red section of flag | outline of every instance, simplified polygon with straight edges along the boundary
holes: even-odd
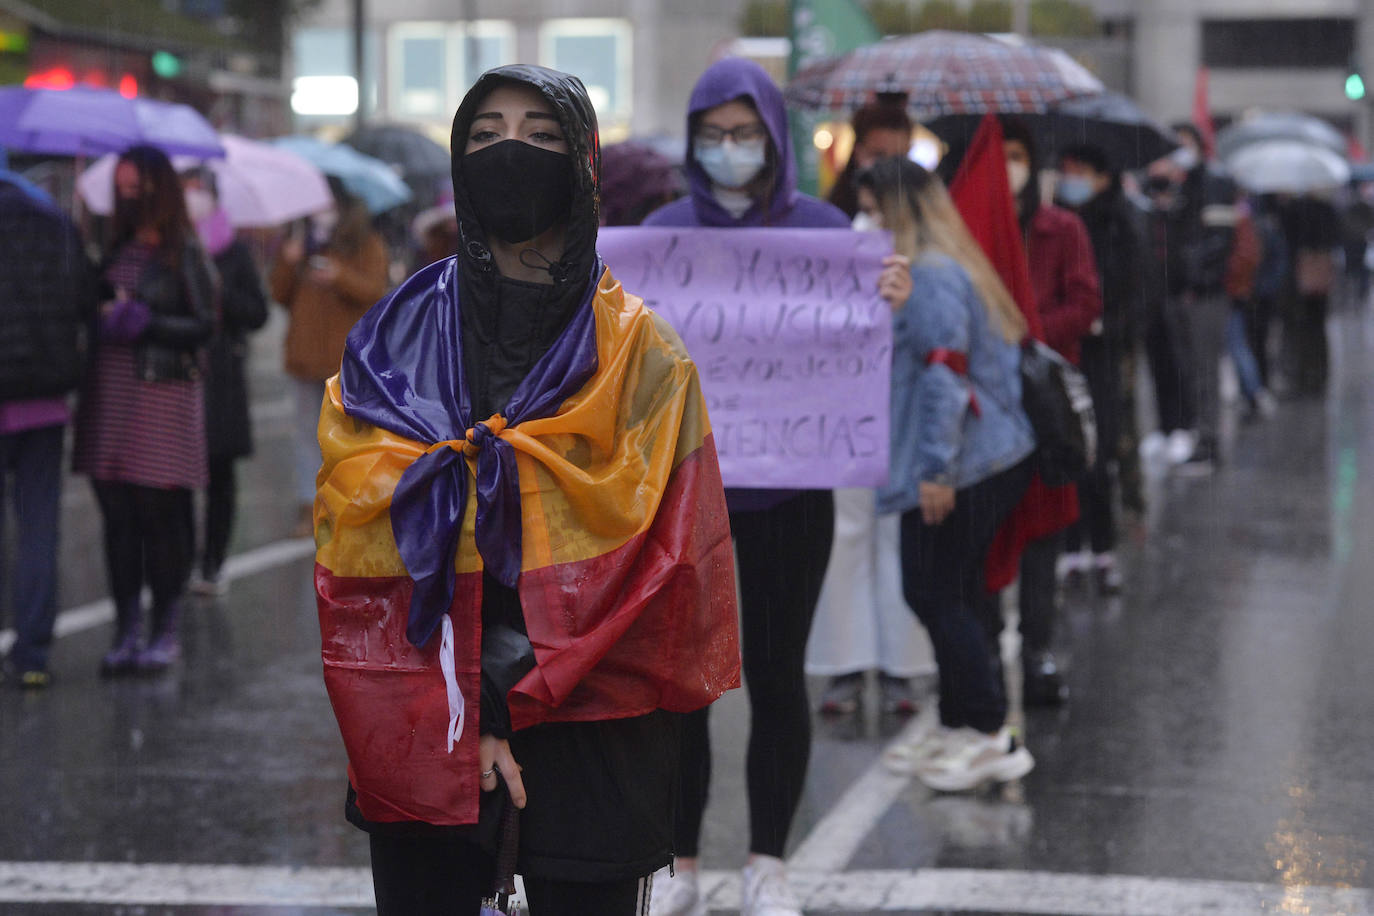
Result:
[[[1203,155],[1208,159],[1212,158],[1215,150],[1216,129],[1210,110],[1209,95],[1209,72],[1207,67],[1198,67],[1195,79],[1195,90],[1192,120],[1202,137],[1203,145]]]

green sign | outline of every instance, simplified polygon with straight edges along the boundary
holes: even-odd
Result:
[[[868,15],[852,0],[790,0],[790,32],[791,44],[788,72],[789,76],[815,62],[847,52],[879,40],[881,36]],[[814,194],[818,192],[819,174],[819,155],[813,140],[816,126],[826,118],[823,113],[793,111],[791,120],[794,150],[797,160],[799,187],[804,192]]]

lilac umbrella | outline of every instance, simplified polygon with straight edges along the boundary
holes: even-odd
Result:
[[[198,112],[186,105],[141,98],[127,98],[112,90],[82,87],[63,90],[11,87],[0,89],[0,146],[14,151],[53,155],[98,156],[108,152],[119,152],[138,144],[152,145],[169,154],[182,154],[208,158],[224,156],[224,149],[214,128]]]

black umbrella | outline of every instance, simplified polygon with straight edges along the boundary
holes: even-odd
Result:
[[[416,130],[393,125],[387,126],[366,127],[349,135],[342,142],[361,152],[390,164],[414,191],[420,204],[426,204],[439,193],[439,187],[451,174],[450,154],[443,146]]]
[[[1101,148],[1114,168],[1126,171],[1140,168],[1174,150],[1178,145],[1171,132],[1151,118],[1131,99],[1118,93],[1106,92],[1060,102],[1044,114],[1026,113],[1017,115],[1031,130],[1044,161],[1048,162],[1057,151],[1076,144],[1091,144]],[[977,129],[981,115],[946,115],[928,122],[925,126],[954,147],[963,148]]]

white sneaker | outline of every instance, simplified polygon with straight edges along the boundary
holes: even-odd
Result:
[[[784,865],[781,859],[769,856],[759,856],[744,867],[742,873],[741,916],[802,916],[800,904],[788,883]]]
[[[701,898],[698,880],[698,869],[677,869],[675,874],[670,874],[669,868],[665,867],[655,872],[652,877],[650,916],[707,916],[705,901]]]
[[[1274,395],[1266,389],[1261,388],[1256,395],[1256,405],[1259,415],[1263,418],[1268,419],[1273,417],[1278,412],[1278,403]]]
[[[882,760],[887,769],[895,775],[908,776],[915,774],[928,760],[942,753],[950,742],[957,741],[963,737],[962,730],[948,728],[937,723],[929,729],[920,732],[910,741],[894,742],[885,749],[882,755]]]
[[[1168,460],[1174,464],[1181,464],[1185,462],[1192,456],[1197,444],[1197,434],[1191,431],[1179,429],[1169,435],[1166,453]]]
[[[1164,453],[1168,445],[1167,437],[1161,432],[1157,430],[1146,434],[1140,443],[1139,450],[1141,458],[1148,461]]]
[[[925,785],[937,791],[954,792],[972,789],[987,781],[1006,782],[1017,779],[1029,773],[1034,768],[1034,760],[1026,749],[1021,746],[1009,729],[1004,726],[995,736],[976,733],[948,746],[945,752],[929,759],[918,771],[918,776]]]

